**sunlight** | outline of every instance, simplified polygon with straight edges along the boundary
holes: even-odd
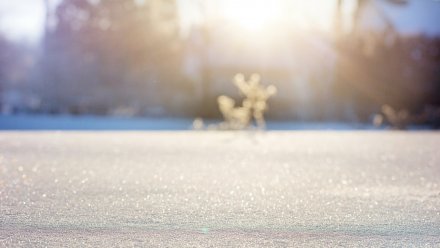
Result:
[[[327,32],[332,31],[336,5],[336,0],[248,0],[195,0],[191,1],[187,0],[178,0],[179,4],[181,23],[184,29],[188,29],[193,25],[203,25],[203,21],[208,21],[216,27],[221,27],[222,30],[228,30],[232,33],[238,34],[232,36],[250,36],[268,40],[272,34],[299,32],[314,30],[319,30]],[[345,15],[350,16],[350,13],[344,11]]]
[[[238,36],[249,35],[264,39],[269,39],[271,35],[280,33],[316,30],[331,32],[333,27],[334,12],[336,4],[336,0],[270,0],[219,0],[215,1],[215,8],[214,15],[218,17],[221,21],[221,25],[226,24],[231,31],[237,32]]]
[[[44,13],[44,9],[41,3],[37,1],[0,1],[0,31],[5,33],[8,38],[17,39],[17,40],[24,39],[28,39],[32,41],[37,40],[40,36],[43,29]]]
[[[240,28],[252,32],[260,32],[265,29],[277,22],[281,16],[282,10],[281,6],[278,1],[272,1],[269,5],[267,1],[261,0],[243,0],[239,1],[223,1],[221,11],[224,18],[228,21],[232,22]]]

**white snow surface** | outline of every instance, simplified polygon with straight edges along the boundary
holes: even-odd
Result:
[[[0,247],[254,247],[440,247],[440,133],[434,132],[315,131],[277,132],[221,132],[215,131],[141,132],[52,132],[0,132]]]

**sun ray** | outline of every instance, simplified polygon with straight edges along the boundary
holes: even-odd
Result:
[[[227,21],[231,22],[238,26],[238,27],[247,31],[256,32],[260,32],[272,25],[278,21],[281,15],[280,14],[282,11],[279,1],[270,2],[262,0],[250,0],[232,1],[228,0],[223,3],[222,13]]]

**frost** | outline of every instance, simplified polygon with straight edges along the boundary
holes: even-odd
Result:
[[[234,78],[234,83],[245,98],[244,99],[241,106],[235,106],[235,102],[232,98],[223,95],[218,97],[218,102],[219,108],[224,118],[224,121],[221,126],[226,129],[243,129],[249,127],[254,120],[258,128],[263,129],[265,128],[264,112],[267,111],[268,107],[267,100],[277,92],[276,87],[272,85],[265,87],[260,84],[260,76],[257,74],[253,74],[247,82],[243,74],[237,74]]]
[[[410,123],[410,119],[411,117],[408,111],[404,109],[400,110],[396,110],[390,106],[388,105],[383,105],[381,109],[381,114],[376,115],[373,120],[373,124],[376,126],[380,126],[381,125],[386,121],[390,124],[392,128],[399,129],[406,129],[406,128]]]
[[[0,247],[234,247],[437,247],[440,242],[440,152],[440,134],[435,132],[369,132],[357,131],[335,132],[257,132],[252,134],[237,132],[182,132],[0,132]],[[37,164],[39,170],[32,170]]]

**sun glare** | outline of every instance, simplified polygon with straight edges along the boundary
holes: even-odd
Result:
[[[270,2],[263,0],[244,0],[236,1],[228,0],[223,3],[222,13],[225,19],[230,22],[247,31],[258,32],[263,30],[276,23],[281,15],[282,10],[280,5],[276,1]]]

